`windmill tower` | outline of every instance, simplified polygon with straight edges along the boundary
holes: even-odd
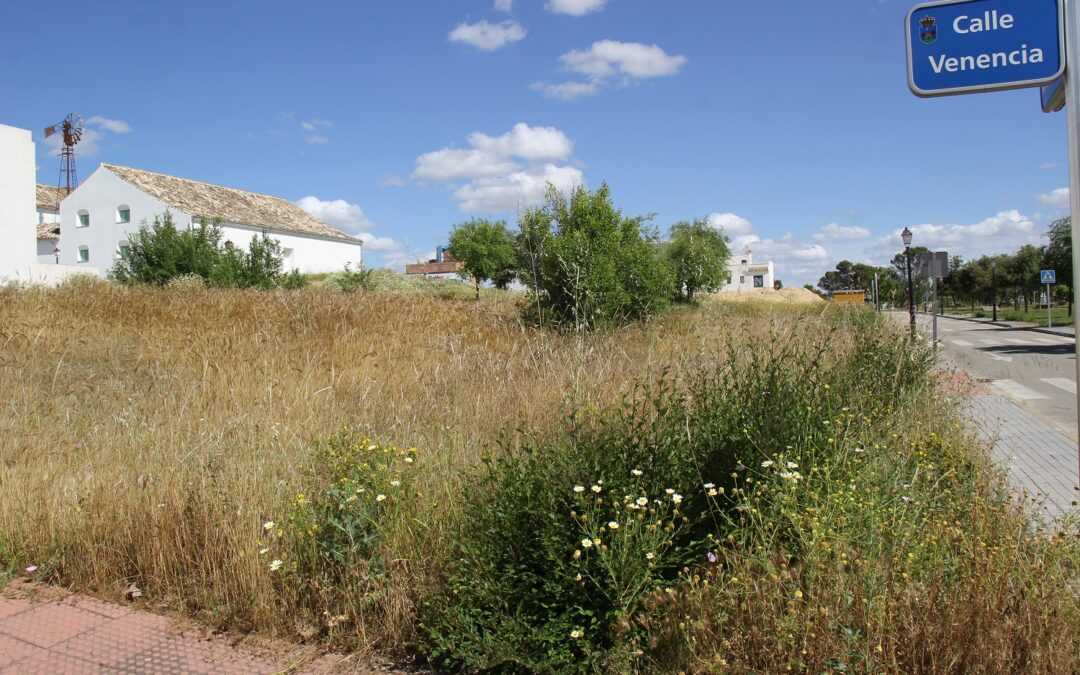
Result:
[[[61,164],[58,185],[58,192],[62,189],[65,196],[78,186],[78,180],[74,147],[81,140],[84,128],[82,120],[78,113],[71,113],[61,122],[45,128],[44,134],[47,139],[59,131],[63,138],[63,145],[60,152]]]

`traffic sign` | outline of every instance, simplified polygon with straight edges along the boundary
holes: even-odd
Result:
[[[1056,284],[1056,270],[1043,270],[1040,272],[1041,282],[1043,284]]]
[[[1062,75],[1065,69],[1063,0],[941,0],[917,5],[908,14],[906,24],[909,87],[917,96],[926,97],[972,93],[1039,86],[1050,83]]]

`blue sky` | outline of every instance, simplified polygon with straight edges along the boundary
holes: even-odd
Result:
[[[606,180],[625,214],[652,214],[662,232],[678,220],[708,217],[759,258],[774,259],[778,277],[788,285],[814,282],[842,258],[883,264],[900,248],[898,230],[912,227],[916,243],[970,257],[1040,243],[1049,221],[1068,212],[1065,114],[1042,114],[1036,89],[922,100],[907,90],[903,26],[910,3],[893,0],[746,1],[706,0],[417,0],[288,3],[245,1],[49,3],[8,0],[0,10],[0,123],[32,129],[38,142],[38,182],[56,184],[60,162],[40,130],[78,110],[93,132],[80,149],[79,170],[84,179],[99,162],[109,162],[276,195],[296,201],[334,225],[365,238],[368,264],[396,266],[430,254],[454,225],[475,215],[516,219],[518,205],[533,206],[545,181],[594,188]]]

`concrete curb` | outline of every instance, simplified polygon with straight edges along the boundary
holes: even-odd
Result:
[[[990,320],[954,315],[944,314],[946,315],[937,315],[943,318],[965,321],[975,323],[1018,330],[1026,330],[1075,340],[1075,335],[1061,332],[1055,330],[1037,326],[1017,326],[1002,322],[995,322]],[[932,314],[920,312],[923,316],[932,317]]]

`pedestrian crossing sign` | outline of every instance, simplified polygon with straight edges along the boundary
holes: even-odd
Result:
[[[1041,284],[1056,284],[1056,274],[1055,270],[1042,270],[1040,274],[1041,276]]]

